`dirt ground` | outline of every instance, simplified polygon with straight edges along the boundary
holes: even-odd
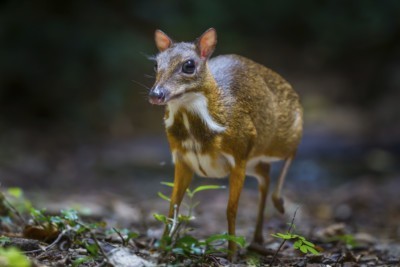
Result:
[[[338,161],[314,160],[306,157],[300,158],[295,162],[284,189],[286,214],[282,215],[275,211],[268,198],[264,224],[264,245],[251,249],[245,247],[240,249],[235,266],[270,266],[275,253],[279,252],[273,262],[273,266],[400,266],[400,200],[398,191],[400,187],[400,173],[396,171],[368,170],[361,163],[346,158]],[[173,167],[162,159],[164,154],[159,150],[132,156],[143,160],[140,162],[117,152],[131,147],[121,144],[96,150],[83,146],[74,155],[61,153],[54,157],[41,153],[33,155],[14,152],[17,158],[3,159],[1,170],[3,192],[10,187],[21,187],[37,209],[46,208],[46,214],[59,214],[62,209],[73,208],[80,212],[82,220],[86,222],[106,222],[108,228],[128,229],[139,234],[124,246],[118,236],[96,231],[96,239],[106,254],[126,252],[128,256],[117,254],[116,258],[137,257],[138,262],[130,265],[112,264],[116,266],[152,266],[156,265],[217,266],[227,266],[231,264],[224,253],[217,253],[201,259],[195,255],[185,258],[172,255],[164,256],[157,247],[164,226],[153,218],[154,213],[166,214],[168,203],[157,195],[158,191],[168,195],[171,188],[161,185],[161,181],[171,181]],[[57,241],[40,241],[28,238],[18,231],[21,227],[8,227],[2,222],[1,234],[12,237],[6,245],[17,246],[26,253],[36,266],[71,266],[75,259],[89,255],[85,248],[65,243],[65,236]],[[214,234],[226,232],[225,210],[228,194],[226,189],[199,192],[195,199],[201,203],[194,210],[195,219],[190,223],[191,235],[202,240]],[[254,179],[248,177],[240,202],[237,221],[237,235],[245,237],[247,245],[250,244],[255,224],[258,199],[257,183]],[[294,214],[297,209],[293,231],[315,244],[320,255],[303,254],[293,248],[293,242],[287,242],[279,249],[282,241],[270,235],[286,232]],[[207,184],[227,185],[227,179],[205,179],[195,178],[192,187]],[[75,266],[113,266],[103,260],[86,262]],[[156,158],[157,164],[144,162],[146,158]],[[85,236],[87,242],[94,242],[93,235]],[[273,176],[277,175],[278,167],[273,170]],[[128,160],[140,164],[127,164]]]

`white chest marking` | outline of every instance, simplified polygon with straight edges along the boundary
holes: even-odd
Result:
[[[186,114],[184,112],[183,115],[183,122],[185,127],[188,132],[190,132],[190,126],[188,118]]]
[[[208,101],[206,97],[201,93],[186,93],[180,98],[175,100],[171,100],[168,104],[169,113],[168,118],[164,121],[167,128],[172,126],[174,122],[174,118],[178,110],[182,107],[186,108],[190,112],[199,116],[206,126],[211,130],[218,133],[225,131],[225,127],[216,122],[211,116],[208,109]],[[184,115],[183,120],[185,127],[190,128],[189,122],[187,116]],[[185,116],[187,121],[185,123]]]

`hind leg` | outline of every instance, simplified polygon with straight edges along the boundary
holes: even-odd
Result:
[[[281,194],[282,189],[287,173],[292,161],[294,156],[291,156],[285,160],[285,162],[281,172],[275,189],[272,195],[272,199],[275,207],[279,212],[284,213],[284,202],[282,197]]]
[[[258,212],[255,230],[253,239],[253,243],[258,244],[263,244],[263,234],[262,236],[263,228],[263,221],[264,213],[269,186],[270,180],[270,164],[260,162],[255,168],[255,173],[254,175],[257,179],[259,183],[259,201]]]

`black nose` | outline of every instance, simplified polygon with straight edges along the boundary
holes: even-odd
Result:
[[[162,99],[166,96],[165,95],[163,91],[162,90],[158,90],[157,89],[150,91],[149,97],[151,98]]]
[[[165,91],[164,89],[159,87],[156,87],[152,89],[149,94],[150,102],[154,104],[161,104],[165,99]]]

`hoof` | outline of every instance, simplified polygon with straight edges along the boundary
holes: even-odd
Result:
[[[274,196],[272,197],[273,203],[274,205],[277,210],[282,214],[286,213],[285,212],[284,206],[284,202],[283,198],[279,198]]]
[[[260,244],[253,241],[247,248],[249,250],[253,252],[255,252],[261,255],[274,255],[275,251],[265,247],[263,244]]]
[[[263,243],[260,243],[253,240],[249,245],[247,248],[249,250],[255,251],[259,251],[259,250],[264,248]]]
[[[255,236],[250,244],[250,245],[252,244],[263,245],[264,241],[263,237],[262,236],[262,235],[258,236]]]
[[[234,254],[228,253],[228,254],[227,258],[229,262],[233,263],[236,262],[236,254]]]

